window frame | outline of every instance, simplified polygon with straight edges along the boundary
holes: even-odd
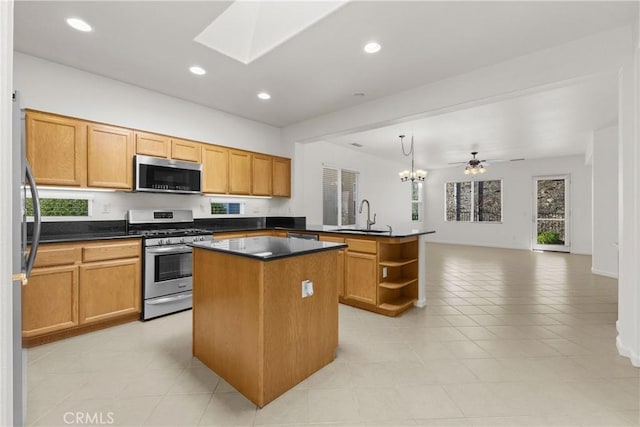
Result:
[[[94,196],[91,194],[83,194],[73,193],[71,189],[70,192],[58,190],[53,190],[42,188],[38,188],[38,191],[40,200],[45,199],[83,200],[87,201],[87,216],[50,216],[42,215],[42,219],[48,221],[63,221],[70,220],[87,219],[93,217],[94,203]],[[25,205],[24,208],[26,213],[26,199],[32,199],[31,194],[26,194],[24,201]],[[26,216],[27,221],[34,221],[34,216]]]
[[[357,204],[360,185],[359,184],[360,171],[350,168],[344,168],[322,163],[321,172],[321,183],[322,205],[323,216],[322,220],[323,226],[339,227],[348,226],[357,226],[358,224]],[[337,175],[338,179],[336,187],[337,191],[336,197],[337,199],[337,218],[336,225],[330,224],[331,225],[324,224],[324,169],[331,169],[337,171]],[[342,188],[342,174],[344,171],[356,174],[354,197],[355,204],[354,209],[355,209],[354,222],[353,224],[342,224],[342,198],[340,193]]]
[[[212,217],[219,216],[244,216],[246,213],[246,202],[242,201],[225,198],[225,199],[210,197],[209,200],[209,213]],[[240,213],[212,213],[212,204],[223,204],[227,205],[232,204],[238,204]]]
[[[413,181],[411,184],[411,216],[412,222],[423,222],[423,193],[424,189],[423,186],[423,182],[417,181]],[[413,218],[413,208],[414,204],[417,205],[418,218],[416,219]],[[414,185],[418,185],[418,192],[417,190],[418,198],[414,200],[413,195],[414,194],[413,187]]]
[[[444,201],[443,205],[444,209],[444,221],[450,223],[465,223],[488,224],[502,224],[504,220],[504,180],[500,177],[495,179],[485,179],[477,180],[479,179],[451,181],[445,181],[444,186]],[[476,183],[481,182],[496,181],[500,182],[500,221],[479,221],[475,219],[477,215],[476,190],[475,191]],[[447,186],[448,184],[467,183],[467,182],[471,184],[471,193],[470,198],[471,202],[470,219],[467,221],[449,220],[447,216]]]

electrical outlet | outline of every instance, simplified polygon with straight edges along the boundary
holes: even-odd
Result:
[[[387,267],[385,265],[382,269],[382,277],[385,278],[387,277],[388,273]]]
[[[309,280],[305,280],[301,282],[302,294],[302,298],[305,298],[313,295],[313,282]]]
[[[102,213],[108,214],[109,212],[110,214],[110,205],[109,203],[105,203],[103,206]]]

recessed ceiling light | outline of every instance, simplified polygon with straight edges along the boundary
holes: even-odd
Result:
[[[201,67],[197,66],[193,66],[189,68],[190,72],[197,75],[202,75],[206,74],[206,70],[205,70]]]
[[[79,31],[85,32],[89,32],[92,31],[92,28],[88,23],[81,19],[77,18],[68,18],[66,21],[68,25],[75,29]]]
[[[261,92],[257,94],[257,97],[262,100],[268,100],[272,97],[271,96],[269,93],[265,92]]]
[[[368,42],[364,47],[364,51],[368,53],[375,53],[381,50],[381,46],[379,43],[375,42]]]

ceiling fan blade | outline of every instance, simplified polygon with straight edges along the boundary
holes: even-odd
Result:
[[[448,164],[452,165],[461,164],[465,164],[469,163],[466,161],[462,161],[464,162],[449,162]]]

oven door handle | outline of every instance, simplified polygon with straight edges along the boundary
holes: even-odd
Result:
[[[192,297],[192,293],[191,292],[188,294],[178,295],[169,297],[159,298],[149,301],[150,300],[144,302],[147,304],[152,305],[156,305],[168,303],[190,298]]]
[[[192,251],[192,247],[184,245],[179,245],[181,246],[176,246],[156,248],[146,248],[146,252],[152,254],[163,253],[161,254],[174,253],[187,253]]]

